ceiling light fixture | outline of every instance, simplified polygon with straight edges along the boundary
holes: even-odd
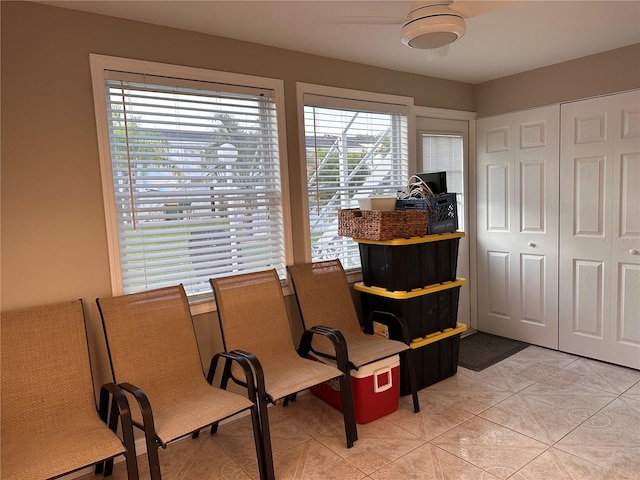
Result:
[[[451,2],[443,1],[421,6],[410,12],[402,28],[401,42],[408,47],[418,49],[435,49],[450,44],[463,36],[466,30],[465,17],[448,7]]]

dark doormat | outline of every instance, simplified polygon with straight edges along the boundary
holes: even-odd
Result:
[[[478,372],[522,350],[531,344],[498,336],[482,332],[477,332],[470,335],[463,337],[460,341],[458,365]]]

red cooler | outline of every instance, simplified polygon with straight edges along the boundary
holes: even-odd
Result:
[[[360,424],[364,424],[384,416],[397,410],[399,398],[400,369],[399,364],[399,354],[365,365],[356,370],[351,370],[351,380],[353,392],[356,422]],[[334,379],[311,388],[311,392],[342,411],[341,393],[338,380]],[[336,365],[329,360],[309,355],[312,359]]]

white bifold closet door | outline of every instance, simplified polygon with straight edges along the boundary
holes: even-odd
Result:
[[[565,104],[561,107],[560,229],[559,286],[559,346],[560,350],[635,368],[640,368],[640,91]]]
[[[479,330],[551,348],[558,348],[558,257],[559,141],[559,105],[478,119],[478,185],[477,208],[478,326]]]

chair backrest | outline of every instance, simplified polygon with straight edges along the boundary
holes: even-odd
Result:
[[[322,325],[340,330],[346,340],[363,334],[345,273],[339,260],[310,263],[287,266],[290,274],[305,327],[309,328],[316,325]]]
[[[32,435],[36,432],[47,432],[59,430],[59,425],[68,424],[70,419],[96,418],[96,408],[82,304],[80,300],[1,313],[1,424],[3,441]]]
[[[264,368],[273,361],[289,357],[295,350],[285,303],[279,278],[275,269],[266,271],[210,279],[214,291],[222,333],[225,350],[241,349],[255,354]]]
[[[187,297],[182,285],[174,286],[119,296],[102,298],[97,300],[102,318],[115,383],[128,382],[142,389],[149,397],[156,391],[179,391],[181,385],[187,385],[195,380],[204,382],[204,376]]]

